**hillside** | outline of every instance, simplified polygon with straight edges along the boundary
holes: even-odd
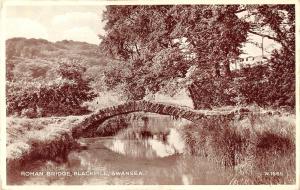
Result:
[[[6,67],[7,79],[8,81],[19,80],[31,81],[32,80],[48,80],[55,79],[57,76],[52,72],[53,68],[57,67],[62,60],[73,61],[79,62],[88,69],[85,74],[93,78],[93,72],[96,72],[99,76],[99,72],[106,63],[106,59],[101,55],[99,49],[97,45],[90,44],[83,42],[70,41],[66,40],[60,41],[54,43],[43,39],[12,38],[6,41]]]

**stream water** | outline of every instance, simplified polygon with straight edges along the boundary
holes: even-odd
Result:
[[[82,138],[78,140],[82,144],[82,148],[71,151],[67,157],[67,162],[59,164],[51,161],[35,161],[29,164],[20,176],[11,184],[25,184],[29,185],[36,184],[51,184],[56,185],[60,184],[69,185],[96,184],[110,185],[114,184],[123,185],[128,184],[141,185],[172,184],[176,185],[183,184],[229,184],[234,172],[230,169],[221,168],[217,165],[202,158],[185,154],[188,145],[185,142],[179,132],[180,128],[189,122],[185,120],[176,120],[168,116],[152,115],[147,115],[147,120],[137,119],[131,122],[131,126],[121,131],[114,136],[106,137]]]

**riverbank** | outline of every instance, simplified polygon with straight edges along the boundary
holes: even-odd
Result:
[[[296,124],[295,115],[286,115],[278,115],[268,116],[250,115],[246,118],[229,121],[223,120],[202,120],[201,126],[194,124],[189,125],[183,128],[181,132],[184,139],[189,148],[186,154],[196,155],[217,163],[222,167],[233,167],[236,173],[234,177],[231,181],[231,184],[294,184],[296,181],[296,175],[295,171],[296,163],[296,146],[295,142],[296,132]]]
[[[81,116],[70,116],[68,117],[61,117],[39,118],[31,119],[27,118],[7,117],[7,146],[6,153],[7,167],[7,171],[11,171],[19,169],[22,165],[28,161],[37,159],[44,160],[52,160],[58,162],[62,162],[67,152],[78,145],[75,140],[72,136],[72,128],[77,124],[81,122],[85,118]]]
[[[282,114],[280,115],[251,115],[241,118],[237,118],[230,120],[223,118],[216,118],[204,119],[198,124],[190,124],[183,126],[176,125],[188,147],[185,153],[217,163],[222,167],[233,168],[236,172],[236,176],[232,179],[231,184],[291,184],[295,182],[295,115],[289,114]],[[7,164],[9,172],[22,168],[23,164],[33,160],[52,160],[56,162],[64,162],[69,151],[78,146],[76,139],[72,136],[88,136],[98,131],[99,136],[106,136],[109,134],[116,134],[119,130],[121,124],[127,127],[128,122],[136,126],[137,131],[146,133],[148,129],[138,127],[141,125],[150,124],[145,119],[143,114],[130,114],[126,116],[119,116],[111,118],[105,122],[99,127],[93,131],[84,131],[88,134],[78,134],[74,133],[74,129],[88,116],[79,116],[40,118],[33,119],[10,117],[7,120]],[[164,129],[169,128],[167,124],[164,124]],[[157,128],[150,128],[152,133]],[[151,126],[157,126],[154,122]],[[132,123],[133,119],[137,122]]]

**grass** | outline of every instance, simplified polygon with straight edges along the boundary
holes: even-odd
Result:
[[[66,117],[52,117],[36,118],[32,119],[28,118],[10,117],[7,118],[7,159],[9,162],[15,160],[21,160],[25,157],[31,157],[34,152],[39,151],[43,151],[43,148],[51,146],[50,144],[53,143],[59,144],[66,140],[66,138],[72,138],[71,132],[73,127],[77,124],[81,122],[84,118],[83,116],[70,116]],[[132,113],[132,114],[116,116],[105,121],[104,123],[100,124],[97,130],[93,129],[89,135],[89,131],[86,131],[86,134],[82,134],[82,136],[91,136],[95,135],[100,136],[109,136],[114,135],[123,129],[127,128],[131,122],[142,119],[143,114],[139,113]],[[45,152],[45,157],[47,157]]]
[[[6,157],[9,170],[15,170],[19,169],[21,165],[27,161],[38,159],[48,159],[52,160],[59,161],[63,158],[62,156],[76,144],[72,136],[71,131],[72,127],[82,120],[84,117],[74,116],[70,116],[68,117],[38,118],[33,119],[25,118],[21,118],[11,117],[7,118],[7,153]]]
[[[204,119],[198,124],[189,124],[177,127],[182,136],[185,140],[187,147],[185,154],[207,159],[216,163],[221,167],[234,169],[236,175],[231,179],[231,184],[291,184],[295,183],[295,134],[296,132],[295,115],[287,114],[279,115],[251,115],[246,117],[229,120],[214,118],[208,119]],[[7,158],[8,162],[16,160],[20,160],[36,158],[55,158],[63,152],[65,153],[70,147],[70,133],[73,126],[82,121],[85,117],[79,116],[38,118],[33,119],[10,117],[7,120]],[[116,135],[121,138],[130,138],[135,135],[141,133],[149,134],[162,133],[168,134],[169,120],[164,123],[164,119],[157,121],[162,125],[158,125],[149,122],[149,126],[162,126],[160,127],[145,127],[145,116],[151,116],[151,114],[139,113],[132,113],[125,115],[121,115],[107,120],[98,127],[96,134],[101,136]],[[67,146],[60,146],[65,143]],[[95,129],[91,132],[95,134]]]
[[[295,116],[291,115],[279,116],[265,116],[251,115],[240,120],[227,121],[216,119],[208,119],[204,120],[198,125],[192,124],[185,127],[181,131],[188,146],[187,154],[197,155],[208,159],[217,163],[222,167],[230,167],[235,169],[236,176],[232,179],[231,184],[295,184]]]
[[[32,119],[28,118],[10,117],[7,118],[7,147],[14,143],[20,141],[27,141],[31,139],[49,140],[56,134],[60,134],[60,131],[64,131],[68,129],[77,122],[81,121],[82,117],[80,116],[71,116],[67,117],[52,117],[36,118]]]

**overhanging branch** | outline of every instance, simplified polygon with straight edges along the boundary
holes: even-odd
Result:
[[[290,49],[289,45],[287,44],[285,40],[281,40],[280,38],[273,37],[269,35],[263,34],[253,31],[249,30],[248,32],[253,34],[268,38],[277,42],[285,48]]]
[[[241,9],[234,12],[235,14],[243,12],[247,10],[248,9],[243,8],[245,9]]]
[[[263,34],[253,31],[249,30],[248,32],[253,34],[258,35],[262,37],[265,37],[271,39],[280,43],[282,43],[281,40],[275,37],[273,37],[269,35]]]

